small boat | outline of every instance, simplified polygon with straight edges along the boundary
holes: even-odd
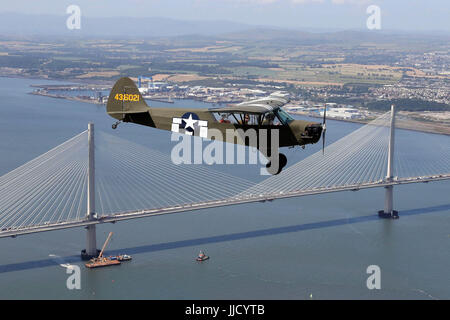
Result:
[[[115,256],[110,256],[109,259],[112,260],[116,260],[121,262],[124,261],[128,261],[132,260],[132,257],[130,255],[122,254]]]
[[[196,257],[196,261],[204,261],[209,259],[209,256],[205,255],[201,250],[197,258]]]
[[[130,255],[122,254],[124,255],[118,255],[117,258],[119,261],[128,261],[132,260],[132,257]]]

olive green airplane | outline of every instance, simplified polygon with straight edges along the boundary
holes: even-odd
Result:
[[[304,148],[306,144],[313,144],[318,142],[323,134],[323,149],[325,145],[326,117],[326,108],[322,124],[301,120],[295,120],[280,107],[289,102],[285,95],[278,93],[273,93],[267,97],[252,100],[217,108],[190,109],[184,108],[150,108],[145,101],[134,82],[126,76],[117,81],[110,93],[107,104],[107,113],[118,121],[111,126],[115,130],[120,122],[129,122],[169,131],[177,132],[209,139],[214,139],[255,147],[270,161],[266,164],[267,171],[271,174],[277,174],[287,165],[287,159],[285,155],[277,151],[278,147],[293,147],[298,145]],[[272,130],[278,130],[279,144],[271,144]],[[248,131],[256,132],[256,139],[249,139]],[[228,132],[233,132],[232,140],[226,139]],[[266,133],[266,141],[262,141],[262,132]],[[219,130],[221,135],[211,134]]]

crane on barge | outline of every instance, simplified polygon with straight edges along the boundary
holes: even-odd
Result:
[[[108,266],[113,265],[119,265],[122,263],[117,259],[111,259],[111,257],[103,257],[103,255],[104,251],[112,236],[113,232],[110,232],[106,240],[98,257],[94,258],[93,258],[88,262],[85,265],[86,267],[91,268],[95,268]]]

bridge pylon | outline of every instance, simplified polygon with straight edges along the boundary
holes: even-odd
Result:
[[[88,170],[87,197],[87,214],[86,219],[92,221],[97,219],[95,211],[95,152],[94,129],[94,125],[92,122],[88,124]],[[81,256],[83,260],[87,260],[98,256],[100,250],[97,249],[96,240],[96,227],[94,223],[85,227],[87,231],[86,236],[86,249],[81,250]]]
[[[387,173],[386,178],[386,182],[391,182],[394,178],[393,174],[394,160],[394,153],[395,131],[395,106],[391,104],[390,136],[388,154]],[[393,185],[385,186],[385,201],[384,210],[377,211],[380,218],[390,218],[397,219],[399,218],[398,211],[393,210]]]

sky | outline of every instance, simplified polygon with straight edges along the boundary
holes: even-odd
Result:
[[[381,29],[387,30],[418,31],[431,31],[435,30],[450,32],[450,0],[444,0],[41,0],[37,1],[23,0],[16,0],[12,1],[0,0],[0,13],[12,12],[30,14],[46,14],[65,15],[67,6],[74,4],[80,7],[82,15],[89,17],[113,17],[117,16],[140,17],[163,17],[184,20],[222,20],[255,25],[297,29],[313,28],[322,29],[359,29],[366,28],[366,21],[370,15],[366,11],[369,5],[376,5],[380,8],[381,24]]]

